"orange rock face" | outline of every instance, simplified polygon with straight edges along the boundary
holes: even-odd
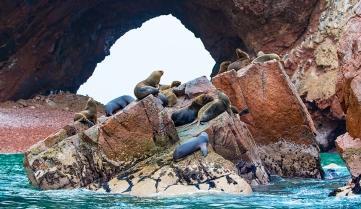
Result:
[[[359,138],[353,138],[349,133],[345,133],[345,134],[338,137],[336,141],[336,146],[339,153],[341,153],[342,157],[345,161],[347,166],[353,177],[358,177],[361,173],[361,139]]]
[[[106,155],[109,159],[117,161],[125,161],[127,162],[139,159],[152,154],[160,147],[164,147],[167,145],[173,144],[178,141],[178,136],[173,123],[166,113],[161,112],[163,108],[156,98],[151,95],[138,102],[133,103],[125,108],[122,112],[122,114],[116,114],[112,120],[109,120],[103,124],[100,128],[99,144]]]
[[[354,77],[350,84],[350,93],[347,99],[349,100],[347,101],[348,107],[346,117],[346,124],[347,130],[352,137],[357,138],[361,138],[361,76]]]
[[[245,103],[250,113],[251,120],[248,126],[256,142],[261,148],[260,154],[266,167],[270,172],[284,176],[320,177],[318,149],[315,140],[315,129],[311,118],[305,106],[292,85],[283,69],[283,67],[279,62],[272,61],[261,64],[252,64],[240,70],[236,73],[231,71],[217,76],[213,78],[213,82],[217,88],[222,90],[229,95],[234,95],[230,98],[233,105],[242,104],[238,108],[242,109]],[[232,82],[224,81],[231,78]]]

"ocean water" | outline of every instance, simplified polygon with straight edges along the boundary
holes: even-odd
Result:
[[[254,189],[254,193],[250,196],[233,195],[223,194],[214,194],[192,195],[168,198],[138,198],[120,195],[101,193],[78,189],[72,190],[40,191],[34,188],[29,184],[22,165],[23,159],[23,154],[0,154],[0,208],[90,208],[253,208],[313,208],[317,209],[330,208],[361,208],[361,196],[340,198],[328,197],[328,194],[331,190],[343,185],[350,177],[345,165],[337,154],[322,154],[322,165],[325,166],[331,163],[336,163],[339,167],[332,172],[326,172],[326,179],[322,180],[308,179],[284,179],[274,176],[272,184],[265,186],[260,186]]]

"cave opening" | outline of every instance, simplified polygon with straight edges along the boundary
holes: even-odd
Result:
[[[151,19],[143,23],[141,27],[129,31],[119,38],[110,49],[110,54],[100,63],[98,63],[91,77],[81,86],[76,93],[90,96],[104,104],[112,99],[124,94],[133,95],[133,87],[140,81],[144,79],[154,70],[164,70],[165,72],[161,81],[162,84],[169,84],[174,80],[178,80],[182,82],[186,82],[200,76],[206,76],[208,77],[215,63],[215,61],[210,54],[205,48],[201,40],[190,31],[175,17],[171,15],[163,15]]]

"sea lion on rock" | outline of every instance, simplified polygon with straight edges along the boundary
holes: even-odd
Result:
[[[228,71],[229,71],[233,69],[237,71],[242,68],[246,66],[251,63],[251,61],[249,55],[245,52],[238,48],[236,50],[237,59],[236,61],[229,64],[227,70]]]
[[[250,113],[248,108],[245,108],[238,113],[240,116],[245,115]]]
[[[112,115],[118,111],[123,109],[132,102],[136,100],[131,96],[127,95],[122,95],[124,96],[121,96],[112,100],[105,105],[105,112],[108,117]]]
[[[159,86],[159,90],[162,90],[160,91],[165,90],[166,90],[171,88],[180,86],[181,84],[181,82],[179,81],[174,81],[170,84],[172,85],[161,85]]]
[[[274,59],[278,61],[279,59],[280,61],[280,57],[276,54],[274,53],[266,54],[261,51],[257,53],[257,58],[256,58],[251,62],[254,63],[263,63],[269,61],[274,60]]]
[[[185,157],[191,154],[200,149],[202,153],[203,156],[206,157],[208,153],[208,147],[207,147],[209,139],[208,135],[206,132],[202,132],[201,134],[196,137],[190,139],[185,142],[184,143],[177,146],[173,154],[173,160],[175,160],[175,161]]]
[[[171,117],[175,125],[175,126],[179,126],[187,124],[193,122],[197,117],[198,111],[206,104],[212,101],[213,101],[213,97],[210,96],[206,94],[202,94],[198,96],[197,96],[192,102],[190,106],[183,108],[173,113]]]
[[[176,95],[173,93],[172,89],[165,89],[167,90],[162,90],[160,94],[163,94],[167,99],[167,106],[170,107],[174,106],[177,102],[177,98],[178,99]]]
[[[223,61],[220,65],[218,72],[218,74],[220,74],[224,72],[228,71],[228,67],[231,63],[231,61]]]
[[[83,111],[74,114],[74,121],[77,122],[81,122],[86,123],[89,127],[94,126],[97,122],[97,105],[95,100],[91,98],[89,98]]]
[[[155,95],[156,96],[159,92],[159,88],[158,90],[160,79],[164,72],[160,70],[161,71],[153,71],[151,75],[146,79],[140,82],[136,85],[134,90],[134,94],[138,100],[140,100],[151,94]]]
[[[230,115],[234,115],[233,114],[231,107],[230,101],[227,95],[220,91],[218,91],[218,98],[209,103],[201,108],[199,111],[198,117],[199,119],[199,123],[202,124],[211,120],[215,118],[219,115],[225,111],[227,111]]]
[[[159,93],[157,97],[157,98],[161,100],[163,108],[164,107],[168,106],[168,99],[166,95],[162,93]]]
[[[239,114],[240,112],[237,107],[236,107],[232,105],[230,107],[233,113],[235,114]]]

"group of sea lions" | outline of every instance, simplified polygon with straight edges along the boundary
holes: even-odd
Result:
[[[251,59],[249,55],[245,52],[238,48],[236,50],[236,55],[237,59],[236,60],[232,62],[228,60],[222,62],[219,67],[218,74],[223,73],[229,71],[233,69],[237,71],[246,66],[252,63],[261,63],[266,62],[272,60],[280,60],[280,58],[277,54],[273,53],[267,53],[267,54],[261,51],[257,53],[257,57],[252,60]]]
[[[171,117],[176,127],[197,122],[198,124],[203,124],[215,118],[219,115],[226,111],[231,115],[240,113],[239,112],[236,107],[232,106],[227,95],[220,91],[217,91],[217,99],[207,94],[202,94],[194,98],[190,105],[174,112]],[[153,71],[150,76],[136,85],[134,89],[135,100],[132,96],[126,95],[121,96],[112,100],[105,105],[105,112],[107,117],[111,116],[117,112],[123,109],[137,99],[140,100],[151,94],[162,101],[163,106],[172,107],[177,103],[177,94],[172,90],[182,84],[180,81],[174,81],[169,85],[162,85],[159,83],[164,72],[160,70],[156,71]],[[203,132],[198,136],[190,139],[177,147],[174,152],[173,159],[176,160],[180,159],[190,154],[199,149],[200,149],[205,157],[208,152],[207,148],[208,138],[208,133]],[[97,123],[97,104],[95,100],[91,98],[89,98],[83,111],[79,112],[74,115],[74,121],[82,122],[86,124],[90,127]],[[246,57],[246,54],[241,55],[241,52],[239,52],[241,56]]]

